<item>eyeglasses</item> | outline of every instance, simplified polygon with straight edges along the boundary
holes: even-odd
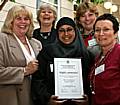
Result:
[[[65,32],[69,33],[73,32],[74,29],[72,28],[68,28],[66,29],[62,28],[58,30],[60,33],[67,33]]]
[[[105,28],[103,29],[95,29],[95,34],[100,34],[102,30],[103,33],[107,33],[111,31],[112,30],[114,29]]]

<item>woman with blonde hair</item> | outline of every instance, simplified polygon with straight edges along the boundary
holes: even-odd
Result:
[[[13,6],[8,12],[8,13],[3,26],[1,30],[0,37],[0,104],[3,105],[32,105],[31,94],[30,89],[31,77],[30,75],[36,71],[38,67],[38,62],[36,59],[37,54],[38,54],[42,47],[40,42],[35,39],[32,38],[32,34],[34,26],[33,25],[33,16],[32,14],[26,7],[22,6]]]

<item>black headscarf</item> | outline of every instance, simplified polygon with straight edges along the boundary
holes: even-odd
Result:
[[[54,58],[81,58],[82,62],[83,79],[84,89],[85,94],[89,94],[90,92],[89,85],[87,79],[88,74],[89,72],[91,60],[90,61],[91,57],[90,59],[91,56],[84,44],[81,34],[79,30],[74,22],[71,18],[67,17],[64,17],[60,19],[57,24],[56,29],[57,29],[57,33],[58,33],[58,29],[63,25],[68,25],[72,26],[75,30],[75,34],[76,36],[74,40],[71,44],[64,44],[61,40],[60,42],[58,35],[60,34],[57,34],[57,38],[56,41],[47,47],[47,51],[45,51],[44,56],[45,59],[49,62],[53,62],[54,60]],[[73,105],[75,105],[74,103]]]
[[[90,63],[89,54],[85,46],[79,30],[76,26],[76,25],[72,19],[68,17],[62,17],[58,22],[56,27],[57,33],[56,41],[51,44],[50,44],[44,48],[43,49],[39,54],[38,57],[39,64],[40,64],[38,72],[39,72],[38,74],[36,73],[35,75],[41,78],[45,76],[45,78],[48,78],[48,77],[52,78],[51,83],[48,79],[49,86],[46,88],[51,88],[49,89],[50,94],[46,93],[44,96],[47,94],[47,98],[42,97],[41,100],[44,102],[48,102],[47,99],[49,99],[52,94],[54,94],[54,76],[50,76],[50,75],[55,75],[50,73],[50,64],[53,64],[54,62],[54,58],[81,58],[82,62],[82,66],[83,82],[84,90],[85,94],[89,94],[90,92],[89,85],[87,79],[88,74],[90,66],[89,65]],[[70,44],[65,44],[61,41],[59,39],[58,34],[59,36],[58,32],[59,28],[63,25],[69,25],[73,27],[74,28],[76,37],[75,38]],[[75,103],[71,103],[71,101],[69,105],[76,105]],[[69,102],[66,102],[62,105],[66,104],[68,105]],[[39,92],[36,92],[36,94],[39,94]],[[38,100],[39,102],[39,97]],[[34,86],[36,86],[35,84]],[[34,76],[33,77],[34,79]],[[43,93],[44,95],[44,92]]]
[[[67,17],[65,17],[61,18],[57,23],[56,28],[58,30],[61,26],[65,25],[69,25],[73,27],[75,29],[76,26],[75,23],[71,18]]]
[[[67,58],[74,58],[83,57],[86,53],[87,55],[87,51],[82,38],[80,34],[80,32],[75,23],[71,18],[67,17],[62,17],[57,23],[56,27],[57,33],[57,38],[55,42],[56,43],[54,43],[47,48],[49,51],[48,50],[49,54],[47,54],[51,57],[55,58],[55,57],[59,58],[57,57],[64,58],[62,57]],[[58,32],[59,28],[63,25],[69,25],[73,27],[74,28],[76,37],[75,38],[73,42],[69,44],[65,44],[59,40],[58,34],[59,36]]]

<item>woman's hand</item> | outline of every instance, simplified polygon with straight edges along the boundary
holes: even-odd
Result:
[[[64,101],[59,101],[58,98],[58,96],[56,96],[52,95],[49,101],[48,105],[63,105],[61,104],[65,101],[63,100]]]
[[[25,76],[27,75],[31,75],[32,74],[38,69],[38,60],[32,60],[34,61],[30,61],[27,66],[26,66],[24,70]]]
[[[77,100],[71,100],[73,101],[77,104],[75,105],[88,105],[88,96],[87,95],[83,95],[83,99]]]

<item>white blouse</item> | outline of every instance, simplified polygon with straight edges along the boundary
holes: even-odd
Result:
[[[21,48],[26,59],[26,62],[27,64],[31,61],[35,59],[35,54],[32,47],[29,42],[26,36],[25,35],[27,43],[30,50],[30,54],[28,51],[25,47],[24,45],[16,35],[14,34],[15,37],[21,47]]]

